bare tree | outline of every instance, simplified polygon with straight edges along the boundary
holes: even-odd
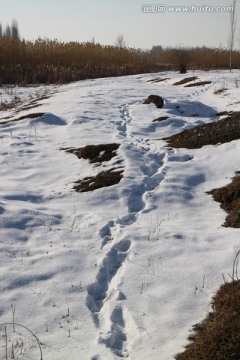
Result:
[[[16,40],[20,40],[20,36],[18,26],[18,22],[14,19],[12,22],[11,31],[11,35],[12,39]]]
[[[119,34],[117,37],[117,38],[115,42],[115,46],[118,47],[119,47],[119,49],[127,47],[126,46],[126,42],[124,38],[123,34]]]
[[[12,34],[11,33],[11,29],[9,25],[7,25],[5,30],[3,34],[4,37],[10,39],[11,39]]]
[[[170,55],[170,59],[177,68],[181,74],[183,74],[187,72],[187,67],[189,63],[190,59],[190,53],[189,49],[178,46],[177,48],[170,50],[169,57]]]
[[[2,25],[0,22],[0,38],[3,36]]]
[[[230,30],[228,42],[229,52],[229,65],[230,73],[232,70],[232,55],[234,47],[235,40],[236,24],[236,0],[232,0],[232,10],[230,14]]]

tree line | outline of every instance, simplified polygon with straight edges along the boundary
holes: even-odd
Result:
[[[22,85],[35,84],[66,83],[85,79],[94,78],[129,75],[158,72],[164,70],[176,70],[183,73],[191,69],[193,70],[198,69],[206,70],[215,69],[229,69],[229,49],[201,47],[193,48],[186,48],[182,47],[172,48],[164,48],[159,45],[153,46],[152,50],[145,51],[127,47],[126,42],[123,35],[119,35],[116,41],[115,45],[102,45],[94,41],[82,43],[76,42],[61,42],[57,40],[43,39],[40,38],[34,41],[27,41],[20,38],[18,25],[15,19],[11,26],[7,25],[4,30],[0,23],[0,85],[9,83]],[[231,66],[234,68],[240,68],[240,52],[232,49],[231,54]]]
[[[0,24],[0,38],[12,39],[16,40],[20,40],[20,35],[18,26],[18,22],[14,19],[11,25],[7,24],[5,28],[3,27],[1,23]]]

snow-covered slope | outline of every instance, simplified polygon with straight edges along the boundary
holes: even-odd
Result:
[[[231,269],[234,255],[240,246],[239,230],[222,227],[226,215],[206,192],[227,184],[239,168],[240,141],[193,150],[168,148],[163,138],[197,125],[216,121],[216,111],[238,110],[240,91],[238,87],[239,71],[227,72],[194,72],[186,75],[213,81],[209,85],[190,88],[172,85],[187,76],[170,73],[82,81],[48,90],[54,95],[39,100],[37,109],[23,108],[17,115],[15,109],[1,112],[0,141],[0,277],[1,291],[0,314],[0,358],[6,357],[6,332],[9,358],[14,350],[15,359],[40,359],[49,360],[109,360],[123,358],[134,360],[169,360],[184,347],[190,327],[205,317],[210,308],[211,298]],[[105,143],[121,144],[114,158],[97,166],[61,149],[76,148]],[[73,190],[74,182],[112,168],[123,171],[123,177],[118,184],[88,192],[78,193]],[[162,109],[141,103],[151,94],[161,95],[166,102]],[[7,117],[17,118],[35,112],[46,114],[39,117],[4,123]],[[29,89],[16,89],[17,94],[25,99],[29,96]],[[152,120],[166,115],[170,119],[157,123]],[[169,78],[161,82],[148,82],[156,77]],[[11,95],[2,93],[2,101]],[[15,333],[12,325],[5,325],[13,322],[14,311]],[[213,93],[223,88],[228,89],[218,94]],[[41,346],[29,330],[42,342]]]

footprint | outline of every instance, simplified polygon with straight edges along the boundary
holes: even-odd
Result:
[[[103,239],[101,247],[101,250],[110,240],[114,240],[112,238],[112,232],[111,228],[115,227],[114,226],[114,221],[112,220],[110,220],[107,224],[100,229],[99,233],[102,239]]]
[[[111,328],[104,338],[100,338],[100,342],[104,344],[105,344],[106,347],[110,348],[113,353],[119,357],[124,358],[128,358],[129,354],[126,347],[127,340],[127,336],[125,332],[125,321],[123,315],[123,311],[121,307],[116,307],[113,311],[110,319],[112,324],[111,323]]]
[[[144,164],[140,167],[143,174],[150,177],[154,175],[158,170],[159,168],[159,164],[155,161],[149,161],[149,163]]]
[[[189,155],[177,155],[173,154],[175,155],[171,155],[168,157],[168,161],[173,162],[185,162],[189,161],[193,159],[193,157]]]
[[[127,256],[127,252],[129,249],[131,244],[130,240],[121,240],[119,243],[115,244],[105,257],[98,273],[96,279],[95,283],[89,285],[87,289],[88,295],[87,294],[86,304],[89,309],[94,315],[98,315],[98,314],[102,308],[108,292],[110,284],[113,278],[118,272]],[[96,325],[99,325],[98,317],[94,316],[95,321]]]
[[[117,300],[122,301],[126,300],[126,297],[124,293],[120,291],[117,296]]]
[[[125,122],[123,120],[121,123],[117,124],[117,129],[119,133],[119,135],[124,136],[126,136],[127,128],[127,126]]]
[[[127,226],[132,225],[135,221],[136,223],[137,217],[137,215],[133,213],[131,213],[127,215],[122,217],[122,218],[117,219],[116,222],[116,223],[121,225],[123,226]]]

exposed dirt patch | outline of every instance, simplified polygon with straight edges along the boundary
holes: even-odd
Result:
[[[86,192],[95,190],[100,188],[107,187],[114,185],[118,183],[119,183],[123,176],[123,171],[116,171],[113,169],[105,171],[104,171],[98,174],[94,177],[88,177],[82,180],[76,182],[76,184],[73,188],[78,192]]]
[[[212,195],[215,201],[221,203],[221,208],[225,210],[228,214],[225,222],[223,225],[226,227],[240,228],[240,176],[238,172],[238,175],[233,179],[231,183],[224,187],[217,189],[213,189],[207,193]]]
[[[157,108],[162,108],[164,104],[164,101],[162,97],[157,95],[151,95],[142,103],[145,104],[149,104],[153,103],[155,104]]]
[[[238,116],[236,115],[240,116],[240,111],[222,111],[224,112],[220,112],[215,115],[219,116]]]
[[[33,113],[31,114],[23,115],[23,116],[9,120],[2,122],[0,122],[0,125],[4,125],[11,122],[15,122],[26,119],[32,119],[41,117],[45,115],[45,113]]]
[[[7,116],[2,118],[1,119],[1,120],[5,120],[10,119],[13,117],[11,116]],[[0,123],[1,125],[1,121]]]
[[[163,140],[167,140],[168,146],[176,148],[187,148],[189,149],[200,148],[206,145],[215,145],[219,143],[226,143],[240,138],[240,115],[236,116],[231,116],[221,120],[211,123],[198,126],[192,129],[189,129],[182,132],[169,137],[163,138]]]
[[[207,85],[212,83],[212,81],[199,81],[201,82],[196,82],[192,84],[185,85],[185,87],[189,87],[202,86]]]
[[[169,78],[164,78],[162,79],[158,79],[152,82],[156,83],[165,81],[171,79]]]
[[[195,80],[199,78],[195,76],[192,77],[188,77],[181,80],[173,84],[174,85],[183,85],[187,83]]]
[[[33,104],[35,105],[30,105],[22,107],[21,111],[26,110],[28,110],[36,108],[42,106],[42,104]]]
[[[151,79],[146,82],[156,83],[165,81],[171,78],[154,78],[156,79]]]
[[[61,150],[66,150],[67,152],[75,154],[79,159],[85,159],[89,160],[90,163],[102,163],[102,162],[111,160],[112,158],[116,156],[116,152],[121,144],[111,143],[109,144],[89,145],[86,146],[82,148],[72,149],[63,149]]]
[[[222,285],[213,299],[212,304],[213,312],[209,314],[207,318],[201,323],[193,326],[193,333],[189,336],[190,344],[186,346],[186,349],[183,353],[176,355],[175,360],[239,360],[240,358],[240,280],[234,280],[233,282]]]
[[[229,90],[226,88],[222,88],[217,90],[213,93],[216,95],[220,95],[218,94],[224,93],[222,92]]]
[[[169,117],[167,116],[164,116],[157,118],[152,121],[153,122],[159,122],[169,119]]]
[[[75,155],[80,159],[85,159],[92,163],[99,165],[110,160],[118,154],[116,152],[121,144],[111,143],[110,144],[88,145],[82,148],[74,149],[60,149]],[[74,190],[78,192],[86,192],[95,190],[100,188],[107,187],[114,185],[120,182],[123,176],[123,170],[113,169],[109,169],[101,172],[95,176],[85,178],[76,182],[75,183]]]

